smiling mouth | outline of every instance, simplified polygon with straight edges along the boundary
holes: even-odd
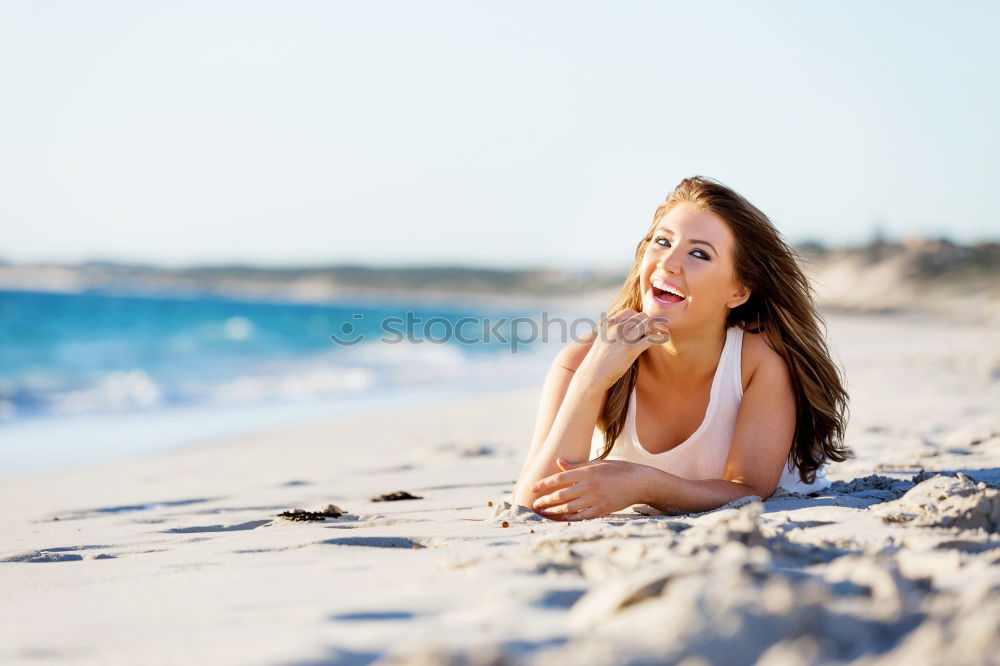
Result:
[[[661,303],[670,305],[678,303],[684,300],[684,299],[668,291],[663,290],[656,287],[651,287],[654,300]]]

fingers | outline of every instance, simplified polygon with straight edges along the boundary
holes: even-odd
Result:
[[[532,504],[532,509],[541,510],[561,505],[578,498],[582,495],[578,484],[557,491],[538,498]]]
[[[537,494],[559,489],[573,485],[578,479],[579,474],[577,470],[568,470],[570,471],[560,472],[544,478],[535,483],[531,488],[532,493]]]
[[[576,498],[566,502],[543,508],[536,509],[537,512],[545,517],[553,518],[557,518],[575,514],[589,507],[589,502],[584,498]]]
[[[662,315],[651,315],[648,319],[649,326],[651,331],[668,333],[669,331],[669,326],[670,320]]]
[[[562,521],[566,522],[593,519],[604,515],[608,513],[595,506],[584,506],[587,500],[578,500],[562,506],[553,508],[538,512],[541,516],[557,521]]]
[[[560,515],[566,513],[575,513],[586,508],[591,504],[577,492],[576,494],[565,495],[561,498],[557,498],[553,495],[549,495],[543,500],[537,500],[531,506],[532,510],[545,516],[554,515]]]
[[[559,518],[562,520],[569,521],[585,520],[600,517],[606,513],[597,507],[591,506],[577,512],[563,515]]]
[[[643,342],[651,346],[653,344],[661,344],[670,341],[670,334],[650,334],[644,337]]]
[[[660,315],[651,315],[647,313],[627,308],[615,313],[604,320],[594,334],[601,334],[603,341],[621,341],[629,344],[644,343],[651,335],[659,336],[649,340],[650,344],[660,342],[666,342],[669,338],[668,319]]]
[[[645,312],[639,311],[629,308],[616,312],[599,323],[603,325],[610,326],[623,323],[631,319],[638,321],[649,320],[647,321],[661,323],[665,325],[669,323],[669,319],[661,315],[650,315]]]
[[[669,328],[669,320],[659,315],[647,317],[640,330],[644,333],[642,341],[649,344],[666,342],[670,339]]]
[[[654,341],[665,341],[664,334],[669,340],[669,320],[661,316],[651,316],[646,313],[640,312],[630,317],[616,327],[615,334],[620,340],[629,344],[643,343],[650,334],[660,336]]]
[[[629,308],[624,309],[608,317],[600,323],[599,327],[605,330],[624,321],[637,314],[637,311]]]

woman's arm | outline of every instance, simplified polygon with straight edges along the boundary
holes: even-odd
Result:
[[[706,480],[690,480],[649,466],[641,465],[644,469],[641,474],[642,482],[641,496],[645,498],[642,502],[668,514],[698,513],[715,509],[729,502],[747,496],[756,495],[766,499],[771,493],[765,494],[747,485],[727,480],[716,479]]]
[[[589,343],[568,346],[563,358],[568,364],[547,379],[530,453],[514,490],[514,502],[529,507],[538,495],[530,490],[537,481],[561,471],[556,458],[588,461],[593,433],[609,387],[622,375],[640,353],[651,345],[668,339],[665,320],[627,309],[605,320],[591,335]]]
[[[568,463],[563,467],[564,471],[550,476],[536,483],[530,490],[541,497],[532,504],[524,504],[544,516],[556,520],[585,520],[606,515],[638,503],[647,504],[669,514],[696,513],[714,509],[738,498],[752,495],[769,496],[750,486],[729,480],[691,480],[642,464],[616,460],[612,461],[592,461],[580,464]]]
[[[529,507],[533,496],[523,491],[532,484],[525,482],[528,473],[533,470],[541,449],[564,402],[574,375],[590,348],[593,340],[593,334],[589,340],[572,341],[558,353],[550,367],[543,386],[529,451],[513,492],[514,502]],[[604,406],[602,402],[598,409]]]
[[[787,367],[782,358],[768,348],[755,368],[743,397],[722,479],[690,480],[649,466],[621,461],[592,461],[580,464],[570,463],[562,466],[562,471],[536,482],[529,490],[540,497],[531,507],[543,515],[557,520],[577,520],[594,518],[639,502],[648,504],[667,513],[687,513],[709,511],[744,496],[755,495],[765,499],[773,494],[789,454],[795,427],[795,397]]]

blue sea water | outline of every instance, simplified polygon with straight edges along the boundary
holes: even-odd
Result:
[[[541,382],[545,369],[536,344],[522,341],[512,354],[512,318],[534,316],[528,311],[380,302],[294,303],[244,301],[216,296],[154,296],[104,292],[54,293],[0,290],[0,477],[139,454],[217,435],[383,407],[390,402],[416,403],[474,392]]]

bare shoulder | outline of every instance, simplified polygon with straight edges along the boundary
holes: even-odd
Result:
[[[741,363],[743,388],[745,392],[756,374],[765,375],[770,377],[788,375],[787,364],[780,354],[773,349],[767,342],[764,335],[744,331]]]

